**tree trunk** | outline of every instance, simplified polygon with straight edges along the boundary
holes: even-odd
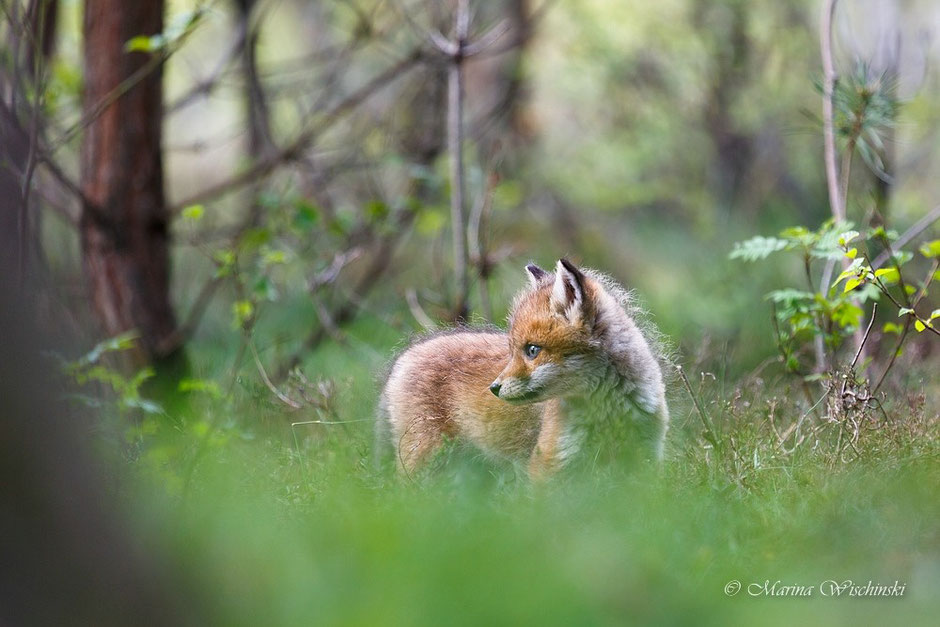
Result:
[[[149,61],[147,53],[125,51],[126,42],[137,35],[155,35],[163,30],[164,1],[128,2],[121,0],[86,0],[83,26],[85,86],[83,108],[87,115],[106,98],[117,96],[85,129],[81,153],[82,188],[86,197],[80,224],[84,269],[94,309],[106,333],[111,335],[135,329],[140,333],[143,360],[151,361],[165,357],[176,349],[176,321],[169,301],[168,214],[164,196],[161,147],[162,105],[161,69],[159,65],[120,94],[121,84]]]

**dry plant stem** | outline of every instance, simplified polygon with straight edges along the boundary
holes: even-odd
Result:
[[[876,316],[877,308],[877,303],[873,303],[872,314],[869,322],[853,359],[850,367],[854,368],[858,362],[862,354],[864,346],[868,339]]]
[[[485,234],[492,203],[492,198],[495,176],[489,176],[484,191],[472,209],[469,221],[468,230],[469,245],[471,246],[470,257],[476,266],[480,292],[480,303],[484,318],[488,322],[492,322],[493,315],[489,292],[489,277],[491,269],[491,260],[487,250]]]
[[[253,339],[249,337],[247,342],[250,349],[257,369],[263,381],[270,391],[283,403],[294,409],[300,409],[301,405],[288,397],[277,388],[273,383],[266,372],[260,360],[259,356],[255,347]]]
[[[681,365],[676,364],[676,369],[688,392],[699,415],[705,430],[704,435],[705,439],[712,444],[716,451],[720,454],[721,448],[717,436],[709,418],[701,406],[698,399],[694,393]]]
[[[432,330],[438,327],[433,319],[427,314],[419,302],[416,290],[413,288],[406,289],[406,301],[412,314],[418,323],[427,330]]]

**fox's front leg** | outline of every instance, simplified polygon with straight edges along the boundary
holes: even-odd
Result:
[[[529,477],[535,481],[542,481],[547,479],[561,468],[569,452],[567,448],[570,443],[565,441],[571,436],[566,429],[561,409],[561,404],[557,399],[546,402],[537,441],[529,459]]]

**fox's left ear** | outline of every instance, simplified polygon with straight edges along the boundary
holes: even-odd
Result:
[[[549,277],[549,273],[538,266],[530,263],[525,267],[532,287],[537,287]]]
[[[584,281],[584,274],[567,259],[560,259],[557,264],[551,299],[552,305],[555,311],[567,319],[570,323],[577,324],[585,321],[586,315]]]

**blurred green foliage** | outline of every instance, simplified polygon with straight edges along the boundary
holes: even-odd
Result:
[[[147,370],[131,376],[102,356],[122,352],[128,337],[105,343],[67,367],[84,403],[94,400],[121,503],[144,547],[165,552],[207,603],[215,624],[699,624],[886,623],[925,624],[936,615],[940,562],[936,349],[921,341],[899,358],[882,412],[842,413],[823,404],[825,390],[807,382],[810,344],[821,333],[834,350],[860,326],[875,291],[865,270],[853,295],[819,288],[818,267],[849,252],[829,218],[818,123],[816,1],[583,0],[552,3],[513,74],[525,80],[520,130],[477,128],[467,151],[470,196],[477,199],[495,170],[489,247],[507,252],[488,274],[497,325],[524,281],[523,263],[570,256],[633,287],[661,330],[678,345],[694,389],[728,449],[720,454],[703,440],[693,407],[676,387],[668,459],[661,475],[604,464],[534,487],[518,473],[456,450],[427,481],[414,485],[370,464],[371,418],[387,361],[420,327],[405,299],[411,289],[432,317],[443,318],[451,298],[447,163],[441,153],[422,163],[408,140],[434,80],[402,81],[319,138],[316,177],[297,164],[238,194],[186,206],[174,223],[174,299],[179,311],[190,311],[206,284],[218,289],[187,348],[193,374],[178,386],[188,404],[169,412],[146,394]],[[416,42],[389,3],[282,2],[265,12],[258,58],[270,81],[273,134],[284,142]],[[919,90],[888,102],[865,90],[881,70],[846,62],[839,95],[840,148],[853,137],[867,169],[855,168],[850,215],[874,250],[882,241],[869,226],[875,191],[891,169],[890,201],[879,208],[889,233],[902,230],[937,202],[937,70],[926,70]],[[165,145],[170,193],[181,200],[246,165],[231,128],[241,132],[240,81],[229,76],[200,104],[168,117]],[[826,580],[909,584],[903,599],[769,599],[723,593],[730,580],[812,585]],[[220,8],[199,20],[167,67],[168,101],[187,92],[194,68],[212,67],[233,17]],[[55,275],[75,280],[79,246],[74,232],[51,220],[43,226],[50,268]],[[47,103],[54,124],[74,113],[81,85],[79,67],[57,62]],[[372,271],[366,249],[397,234],[381,278],[365,295],[357,291]],[[473,99],[492,79],[482,62],[468,71],[470,120],[486,118],[486,104]],[[313,62],[315,51],[362,39],[338,70]],[[67,3],[63,56],[74,50],[77,3]],[[328,316],[348,302],[354,314],[335,326]],[[171,11],[190,16],[195,2],[180,2]],[[871,124],[852,126],[863,104]],[[901,330],[879,325],[889,341]],[[928,243],[916,267],[937,250]],[[480,2],[481,20],[497,10]],[[166,45],[147,36],[147,51]]]

